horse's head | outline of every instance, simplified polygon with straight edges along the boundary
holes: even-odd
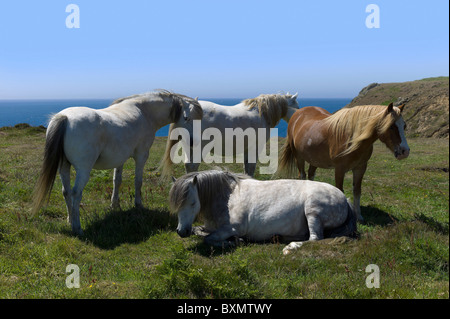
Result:
[[[185,147],[189,146],[192,147],[194,143],[194,122],[202,119],[203,115],[203,111],[198,101],[198,98],[193,99],[185,96],[177,95],[173,97],[171,112],[171,123],[169,131],[169,137],[167,141],[165,153],[160,168],[163,176],[168,177],[172,169],[172,164],[171,152],[173,148],[181,139]],[[177,131],[174,138],[171,134]],[[178,133],[178,138],[175,137]]]
[[[388,128],[385,128],[378,133],[378,137],[395,155],[396,159],[400,160],[409,157],[410,149],[405,136],[405,132],[406,124],[401,114],[405,105],[404,104],[398,107],[399,108],[393,106],[393,103],[390,103],[386,110],[385,117],[391,117]]]
[[[263,117],[270,126],[271,127],[275,127],[282,118],[287,122],[288,122],[293,113],[298,109],[298,105],[297,98],[298,94],[292,95],[288,93],[286,94],[279,94],[262,94],[255,98],[247,99],[241,102],[246,106],[248,106],[248,110],[254,109],[258,110],[261,117]]]
[[[189,98],[184,98],[179,100],[179,102],[177,102],[181,104],[181,109],[180,115],[176,117],[172,128],[183,128],[187,130],[189,134],[190,138],[190,145],[192,148],[193,140],[193,124],[195,120],[201,120],[203,116],[203,111],[198,101],[198,98],[193,99]]]
[[[298,93],[291,95],[288,93],[287,95],[286,93],[287,105],[287,110],[286,114],[283,118],[288,124],[289,120],[294,113],[298,110],[299,106],[297,99],[298,95]]]
[[[192,229],[192,225],[201,208],[197,186],[197,176],[195,176],[191,179],[182,179],[176,180],[172,177],[174,183],[169,194],[169,201],[172,212],[178,214],[178,221],[177,232],[180,237],[187,237],[191,235]]]
[[[203,116],[203,111],[198,101],[198,98],[193,99],[189,98],[182,98],[177,101],[180,105],[179,109],[179,113],[174,119],[175,127],[183,127],[187,129],[191,133],[194,120],[201,120]]]

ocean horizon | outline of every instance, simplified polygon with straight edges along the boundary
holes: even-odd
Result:
[[[66,108],[76,106],[84,106],[96,109],[104,108],[110,105],[114,99],[37,99],[35,100],[0,100],[0,127],[10,126],[10,127],[23,123],[33,126],[46,126],[51,115],[57,113]],[[340,109],[351,102],[352,98],[298,98],[299,107],[312,106],[318,106],[323,108],[332,113]],[[233,105],[237,104],[243,100],[242,98],[202,98],[199,100],[205,100],[224,105]],[[282,119],[276,127],[278,130],[278,136],[282,137],[286,137],[287,127],[287,123]],[[169,127],[168,125],[157,131],[156,136],[167,136]]]

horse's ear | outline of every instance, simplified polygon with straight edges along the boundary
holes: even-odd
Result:
[[[193,179],[193,184],[194,186],[197,185],[198,179],[197,181],[197,177],[196,175]]]
[[[173,182],[175,183],[176,182],[176,178],[173,176],[171,177]]]
[[[388,113],[392,112],[393,108],[393,103],[392,102],[388,105],[387,112]]]
[[[196,102],[198,102],[198,95],[195,99]]]
[[[295,101],[296,100],[298,96],[298,92],[296,93],[292,96],[292,100]]]
[[[402,112],[405,106],[405,104],[403,104],[397,107],[400,109],[401,113]]]

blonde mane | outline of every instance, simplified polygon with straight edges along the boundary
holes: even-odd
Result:
[[[401,110],[397,107],[378,105],[365,105],[349,108],[344,108],[323,120],[328,127],[328,134],[331,138],[330,145],[330,157],[334,158],[347,155],[356,150],[360,147],[363,141],[369,139],[375,132],[379,135],[385,133],[389,128],[400,116]]]
[[[288,98],[292,96],[289,95],[275,94],[262,94],[257,97],[250,99],[243,100],[242,103],[247,106],[249,110],[256,108],[258,109],[260,116],[262,116],[271,127],[275,127],[278,123],[280,119],[286,116],[288,108]]]

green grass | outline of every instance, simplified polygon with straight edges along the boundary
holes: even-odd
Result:
[[[233,249],[213,249],[203,244],[202,239],[195,236],[183,239],[176,234],[176,216],[169,215],[167,201],[170,183],[161,180],[156,169],[165,147],[165,138],[157,138],[145,169],[143,193],[144,209],[133,208],[134,182],[134,164],[131,160],[126,163],[121,191],[121,211],[112,211],[109,206],[112,189],[112,171],[94,171],[82,197],[81,218],[84,235],[78,238],[70,233],[59,177],[57,179],[48,205],[35,218],[29,215],[32,192],[41,165],[44,140],[43,128],[18,127],[0,129],[0,298],[449,298],[449,211],[448,140],[428,139],[410,139],[411,156],[405,160],[397,162],[383,144],[377,142],[363,182],[362,212],[367,224],[358,225],[361,239],[341,242],[327,240],[308,244],[290,255],[282,256],[283,244],[276,243],[242,245]],[[374,263],[380,267],[380,288],[367,289],[365,267]],[[80,288],[66,288],[66,266],[74,263],[80,267]],[[333,171],[318,169],[316,180],[333,183]],[[351,173],[347,173],[344,186],[346,195],[351,198]],[[236,172],[242,172],[240,164],[222,165]],[[175,169],[175,176],[182,176],[184,169],[180,164]],[[257,179],[267,179],[271,176],[255,174]],[[211,167],[202,163],[201,170]],[[280,139],[279,147],[285,139]]]
[[[447,76],[440,76],[436,77],[431,77],[422,79],[419,81],[426,81],[424,82],[435,81],[449,81],[449,77]]]

